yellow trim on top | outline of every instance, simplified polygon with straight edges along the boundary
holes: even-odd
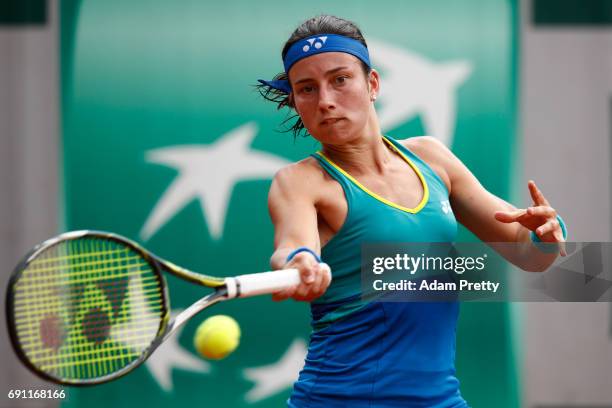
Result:
[[[408,208],[400,205],[388,200],[381,196],[371,191],[366,187],[345,171],[320,151],[317,152],[325,161],[345,176],[359,188],[369,195],[387,205],[405,212],[416,214],[425,206],[429,198],[429,189],[426,181],[418,167],[402,152],[385,137],[383,135],[383,140],[406,161],[415,172],[421,182],[424,191],[423,196],[419,204],[414,208]]]

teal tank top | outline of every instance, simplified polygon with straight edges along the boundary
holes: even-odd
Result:
[[[405,208],[373,193],[319,151],[313,155],[324,169],[342,186],[348,206],[348,212],[343,226],[322,249],[321,254],[322,260],[328,264],[332,271],[332,283],[324,295],[313,302],[313,321],[315,329],[323,327],[346,315],[358,310],[366,304],[360,297],[361,291],[361,244],[366,243],[393,242],[453,242],[457,234],[457,223],[449,202],[449,193],[444,183],[434,171],[420,158],[391,137],[383,136],[384,141],[405,160],[417,175],[422,184],[424,192],[421,202],[414,208]],[[325,304],[339,307],[324,308]]]
[[[452,242],[456,238],[457,224],[449,202],[449,194],[443,182],[427,164],[392,138],[384,137],[384,141],[403,158],[418,176],[423,186],[424,196],[416,208],[404,208],[370,192],[356,180],[319,152],[314,156],[325,170],[342,185],[348,206],[348,212],[343,226],[322,249],[322,260],[331,266],[333,279],[325,294],[311,304],[313,330],[311,334],[305,363],[288,402],[289,408],[331,408],[340,407],[363,408],[419,407],[438,408],[464,408],[468,406],[461,395],[454,367],[456,326],[459,309],[459,302],[388,302],[363,300],[361,294],[361,247],[362,243],[389,242]]]

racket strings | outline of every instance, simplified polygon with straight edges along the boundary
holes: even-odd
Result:
[[[28,360],[41,371],[62,380],[85,380],[98,378],[121,370],[140,358],[156,337],[166,312],[162,291],[162,284],[148,262],[137,251],[116,241],[92,237],[64,241],[47,249],[42,253],[22,271],[21,278],[14,284],[14,324],[19,342]]]
[[[120,271],[121,272],[113,274],[113,279],[128,278],[134,275],[133,269],[142,266],[149,266],[144,263],[140,265],[125,265],[110,267],[105,267],[103,263],[101,267],[90,270],[84,270],[74,274],[71,278],[78,277],[77,279],[67,279],[62,282],[63,285],[75,285],[83,283],[91,283],[91,275],[101,272],[107,273]],[[43,290],[53,287],[56,283],[55,281],[50,281],[46,284],[36,284],[36,289]],[[49,269],[52,272],[59,269],[64,269],[66,266],[57,266]],[[121,271],[126,271],[128,272],[122,273]]]
[[[50,307],[68,304],[78,304],[82,306],[93,305],[99,298],[99,296],[87,296],[77,295],[62,296],[62,297],[45,304],[45,306],[38,309],[31,307],[31,303],[23,300],[16,302],[14,310],[16,316],[26,315],[29,313],[36,311],[45,311]],[[143,290],[140,296],[135,296],[129,299],[133,301],[145,299],[150,299],[151,296],[159,292],[159,284],[157,280],[151,278],[151,282],[142,285]],[[122,300],[125,295],[121,291],[117,290],[112,292],[107,292],[107,299],[111,302]],[[46,292],[42,291],[40,292],[44,294]]]

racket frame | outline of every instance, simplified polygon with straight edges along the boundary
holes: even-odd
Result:
[[[43,242],[28,252],[15,268],[8,282],[5,310],[9,335],[13,349],[23,364],[41,378],[61,385],[76,386],[89,386],[105,383],[119,378],[139,367],[167,339],[171,336],[187,321],[205,309],[219,302],[239,297],[247,297],[271,292],[271,288],[282,286],[286,287],[300,283],[299,273],[296,269],[250,274],[223,278],[200,274],[178,266],[155,255],[135,242],[117,234],[94,230],[79,230],[64,233]],[[29,360],[19,344],[14,315],[14,287],[25,269],[37,258],[40,253],[64,242],[87,237],[97,238],[115,241],[130,248],[142,256],[158,279],[161,289],[163,312],[156,335],[149,346],[138,358],[119,370],[94,379],[80,380],[68,380],[55,377],[39,369]],[[167,283],[163,271],[195,284],[213,289],[214,291],[201,298],[171,320],[170,310],[170,302]],[[329,271],[328,265],[322,264]]]
[[[13,348],[20,361],[31,371],[42,378],[60,385],[79,386],[87,386],[105,383],[123,376],[132,371],[146,361],[159,345],[174,333],[189,318],[183,318],[177,326],[176,319],[170,322],[170,303],[167,283],[162,270],[189,281],[205,287],[207,283],[219,280],[218,278],[203,276],[179,267],[156,256],[136,243],[119,235],[103,231],[89,230],[78,230],[64,233],[43,242],[32,249],[27,253],[15,268],[9,280],[7,289],[5,310],[10,341]],[[135,251],[149,264],[161,287],[161,301],[163,312],[157,332],[149,347],[136,359],[121,369],[107,375],[87,380],[63,379],[53,376],[37,367],[31,362],[22,348],[19,341],[14,316],[14,307],[15,293],[13,288],[29,265],[43,252],[70,240],[81,239],[86,237],[99,238],[114,241],[126,246]],[[216,291],[202,298],[180,314],[177,318],[189,310],[192,317],[207,307],[221,300],[223,294]],[[197,304],[199,309],[193,308]]]

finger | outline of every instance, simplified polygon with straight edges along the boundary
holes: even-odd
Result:
[[[538,237],[542,238],[547,234],[554,231],[555,229],[560,228],[558,222],[555,218],[554,220],[547,221],[546,223],[537,228],[535,232],[538,236]]]
[[[329,266],[325,264],[319,264],[319,268],[320,278],[321,278],[320,283],[317,289],[318,296],[320,296],[325,293],[331,282],[331,273],[329,269]]]
[[[279,302],[287,299],[290,296],[285,295],[285,292],[278,292],[272,294],[272,300],[276,302]]]
[[[275,301],[280,301],[285,300],[293,296],[297,288],[297,285],[294,285],[294,286],[281,290],[272,294],[272,299]]]
[[[526,214],[526,210],[524,209],[516,209],[518,210],[510,211],[498,211],[494,213],[494,216],[496,220],[506,223],[516,222],[520,217]]]
[[[299,268],[301,281],[306,284],[312,284],[315,280],[315,273],[314,268],[317,264],[313,265],[307,263],[303,263]]]
[[[535,204],[539,206],[540,205],[550,206],[549,203],[541,191],[537,186],[533,180],[530,180],[528,184],[530,193],[533,200]]]
[[[291,297],[295,300],[300,301],[310,301],[314,298],[315,298],[311,292],[310,288],[307,288],[303,291],[299,291],[293,296]]]
[[[331,270],[328,264],[324,263],[320,263],[319,266],[320,267],[322,272],[326,275],[326,276],[331,282]]]
[[[557,241],[559,242],[559,245],[560,255],[564,257],[567,256],[566,246],[565,241],[564,242],[562,235],[561,237],[561,241]]]
[[[553,234],[553,235],[555,239],[558,244],[561,256],[567,256],[566,245],[561,228],[558,228]]]
[[[314,296],[318,296],[322,293],[323,275],[321,268],[318,265],[315,269],[315,280],[311,285],[311,287],[310,294]]]
[[[330,269],[328,265],[327,264],[323,264],[322,267],[324,279],[324,290],[326,290],[329,286],[331,283],[332,278]]]
[[[296,290],[293,296],[292,297],[297,300],[304,300],[308,295],[312,289],[312,283],[307,284],[305,283],[300,283],[302,284],[298,285]]]
[[[326,280],[326,275],[324,270],[320,263],[316,268],[316,274],[315,272],[316,277],[315,281],[310,285],[310,289],[306,296],[309,301],[317,298],[321,296],[325,291],[327,287]]]
[[[531,207],[527,208],[527,214],[529,215],[547,217],[553,218],[556,217],[556,211],[552,208],[551,207],[542,205],[543,206],[539,206]]]
[[[292,297],[296,300],[303,301],[311,301],[321,296],[325,291],[331,281],[331,275],[329,268],[326,264],[315,264],[313,269],[314,271],[315,281],[310,284],[301,283]]]

